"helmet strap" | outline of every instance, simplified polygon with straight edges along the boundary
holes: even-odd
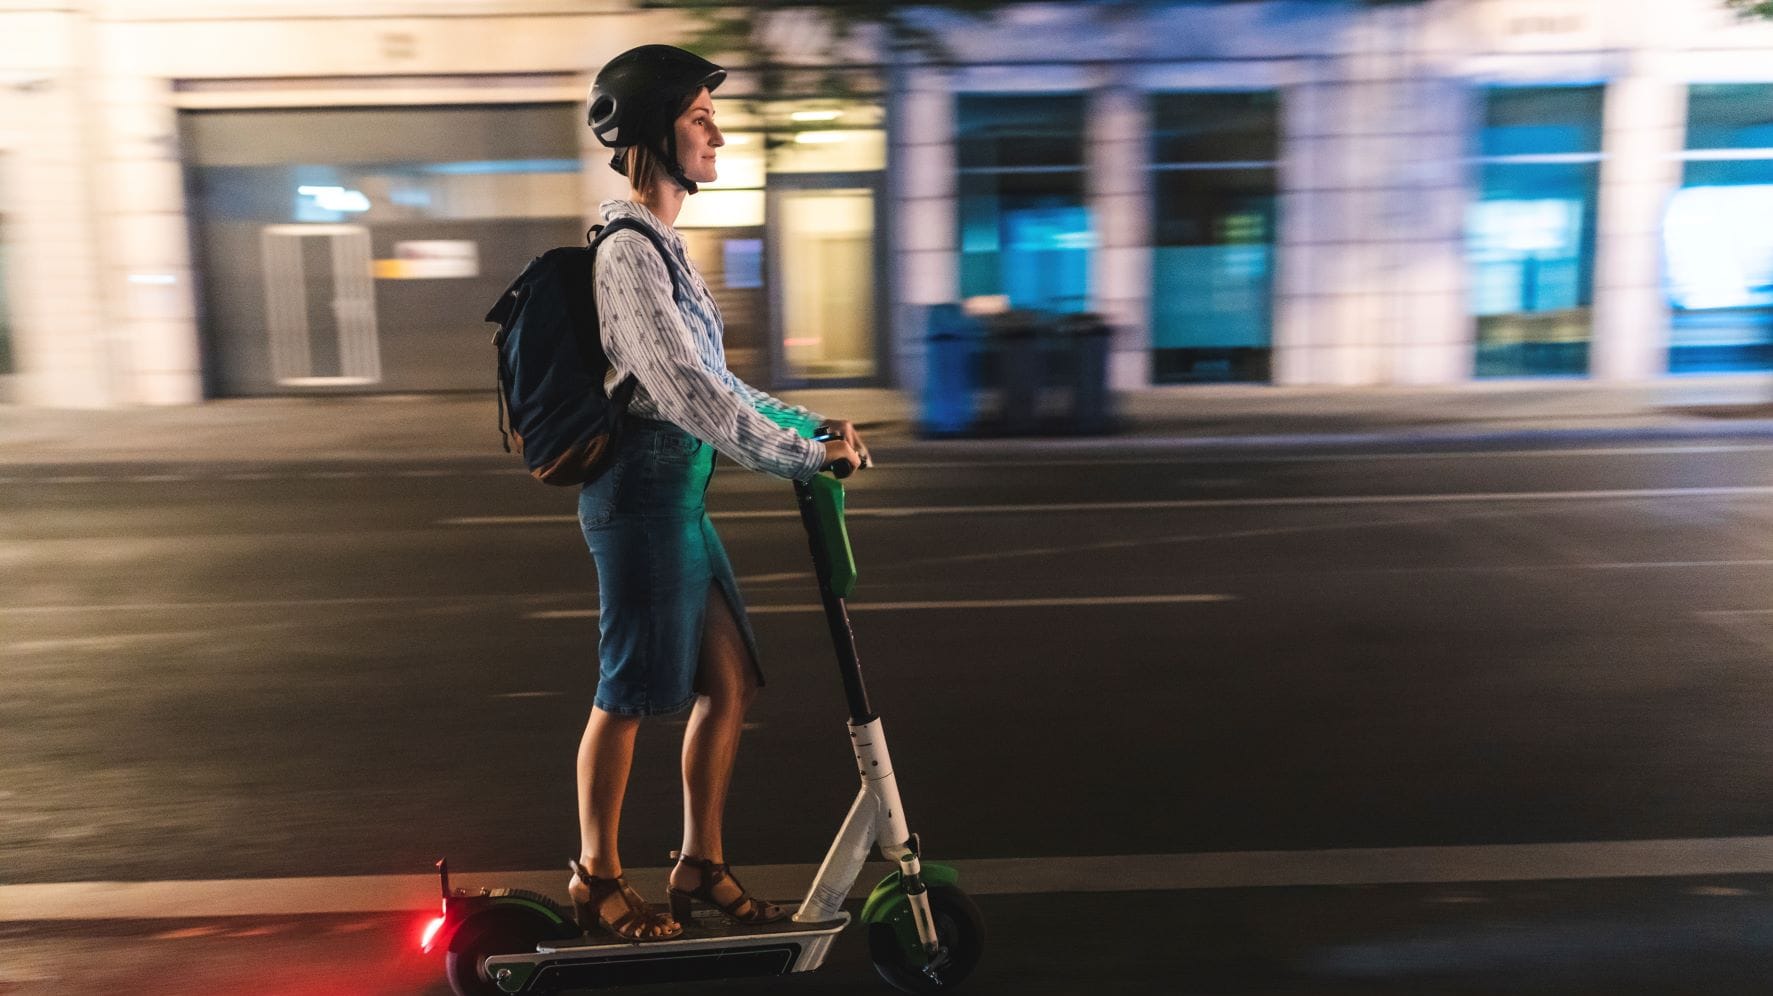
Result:
[[[674,127],[665,137],[665,146],[667,171],[671,179],[675,182],[688,194],[697,193],[698,185],[687,177],[678,159]]]

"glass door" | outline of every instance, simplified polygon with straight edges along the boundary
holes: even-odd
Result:
[[[357,225],[265,225],[261,237],[269,351],[274,379],[281,386],[306,387],[374,384],[382,380],[372,279],[373,267],[369,229]]]
[[[879,173],[771,175],[769,182],[767,214],[773,381],[778,386],[862,386],[880,382],[884,295],[884,261],[876,241],[881,201]]]

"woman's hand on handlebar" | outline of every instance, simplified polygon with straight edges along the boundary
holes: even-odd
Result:
[[[855,469],[866,466],[854,447],[844,438],[833,438],[824,441],[825,453],[824,469],[831,469],[838,478],[845,478]]]
[[[822,427],[829,430],[832,436],[840,438],[849,444],[859,459],[857,467],[864,469],[872,466],[871,454],[852,422],[845,420],[831,420]]]

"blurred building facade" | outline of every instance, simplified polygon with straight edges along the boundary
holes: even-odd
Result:
[[[1440,0],[1391,6],[1272,0],[1242,3],[1031,4],[1007,7],[985,22],[927,10],[953,57],[938,64],[882,45],[831,54],[812,21],[785,21],[779,35],[809,70],[765,94],[740,57],[718,108],[728,137],[719,182],[691,199],[680,224],[727,317],[731,365],[760,386],[918,385],[924,375],[926,309],[945,302],[1104,313],[1115,326],[1110,380],[1119,389],[1171,383],[1444,384],[1489,377],[1657,378],[1692,371],[1773,368],[1773,25],[1740,22],[1716,0]],[[597,66],[633,44],[684,37],[687,14],[593,0],[0,0],[0,397],[23,403],[86,406],[185,403],[218,396],[488,388],[492,367],[482,314],[518,267],[543,248],[580,239],[600,200],[625,190],[583,125],[582,100]],[[842,96],[822,76],[838,65]]]

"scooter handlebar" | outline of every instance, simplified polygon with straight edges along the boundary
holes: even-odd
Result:
[[[820,470],[824,472],[830,472],[836,478],[840,480],[845,479],[855,471],[855,465],[847,458],[841,458],[827,463]],[[840,437],[829,425],[820,425],[812,437],[817,442],[824,443]]]

